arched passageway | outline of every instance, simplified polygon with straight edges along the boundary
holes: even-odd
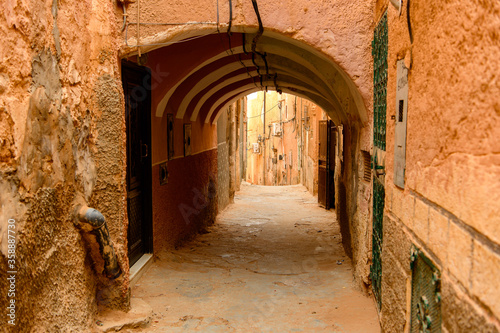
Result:
[[[226,160],[239,144],[238,135],[230,132],[244,121],[243,97],[254,92],[268,90],[292,94],[310,101],[322,108],[335,124],[343,128],[342,155],[335,184],[336,215],[345,251],[358,265],[354,265],[358,286],[367,281],[366,259],[368,243],[366,238],[356,238],[368,227],[368,212],[359,211],[358,200],[357,156],[362,129],[367,127],[369,117],[365,101],[356,85],[346,72],[329,56],[318,49],[281,33],[245,26],[233,26],[231,32],[215,31],[212,27],[185,28],[182,33],[154,42],[141,48],[141,57],[134,48],[123,48],[123,68],[134,67],[130,61],[147,68],[151,74],[146,73],[144,78],[151,81],[151,154],[152,172],[152,252],[158,254],[163,250],[181,244],[195,233],[203,230],[214,221],[216,216],[223,208],[213,193],[220,197],[229,190],[223,177],[235,177],[232,182],[240,182],[241,178],[224,169],[221,160]],[[217,122],[232,109],[236,126]],[[168,173],[168,183],[161,184],[156,175]],[[129,97],[135,99],[133,88]]]
[[[218,146],[216,125],[219,118],[231,105],[252,92],[267,90],[290,93],[313,102],[322,108],[337,125],[342,125],[344,133],[342,166],[337,184],[338,218],[340,222],[346,251],[353,256],[352,244],[359,244],[354,251],[354,260],[366,263],[365,259],[359,261],[358,254],[366,258],[368,244],[365,239],[352,241],[352,237],[356,237],[367,229],[367,212],[360,212],[357,208],[358,194],[357,163],[360,140],[366,140],[366,135],[360,135],[367,130],[369,116],[366,107],[369,103],[364,100],[357,86],[345,71],[329,56],[318,49],[281,33],[247,26],[233,26],[230,32],[220,30],[214,32],[214,26],[183,27],[182,33],[161,35],[155,39],[145,39],[140,58],[137,48],[122,48],[123,57],[141,64],[151,70],[151,156],[153,168],[152,205],[153,250],[175,245],[194,231],[209,222],[217,212],[217,207],[203,208],[201,216],[197,214],[197,223],[184,223],[186,215],[191,216],[197,209],[177,209],[193,199],[193,188],[208,192],[208,184],[218,178],[215,162]],[[155,179],[161,168],[168,168],[169,185],[159,185]],[[189,153],[185,147],[186,124],[189,129]],[[358,279],[367,281],[366,268],[361,268]],[[358,215],[365,219],[357,222]]]

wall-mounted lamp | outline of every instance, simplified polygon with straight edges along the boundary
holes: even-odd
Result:
[[[402,7],[403,3],[402,5],[403,0],[390,0],[390,1],[395,8],[399,11],[399,16],[401,13]]]

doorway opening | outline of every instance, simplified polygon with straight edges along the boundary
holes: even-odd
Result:
[[[151,117],[151,99],[150,90],[145,88],[150,84],[151,73],[147,68],[123,61],[122,66],[122,76],[125,101],[127,144],[127,209],[129,225],[128,230],[128,246],[129,266],[134,265],[143,255],[152,251],[152,230],[151,211],[152,207],[151,176],[151,158],[150,154],[151,146],[151,131],[150,127]]]

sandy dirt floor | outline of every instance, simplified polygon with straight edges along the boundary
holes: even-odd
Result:
[[[316,197],[311,196],[303,186],[271,187],[243,184],[241,191],[236,194],[235,202],[219,215],[216,224],[203,234],[173,252],[162,252],[151,267],[132,289],[132,296],[142,299],[151,305],[155,314],[148,327],[141,330],[148,332],[380,332],[375,303],[372,298],[357,290],[353,281],[351,262],[342,249],[339,227],[333,210],[327,211],[318,206]]]

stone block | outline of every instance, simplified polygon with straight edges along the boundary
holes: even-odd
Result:
[[[385,197],[386,195],[385,204],[385,209],[386,209],[392,212],[393,198],[393,186],[390,186],[390,185],[385,188]]]
[[[418,237],[425,243],[429,242],[428,241],[429,210],[429,206],[422,201],[423,200],[416,199],[415,202],[414,214],[413,225],[413,230]]]
[[[431,208],[429,215],[429,240],[428,245],[432,252],[440,259],[442,263],[445,263],[447,258],[448,241],[449,225],[448,217],[443,215],[435,209]]]
[[[446,266],[451,273],[466,287],[468,288],[470,284],[470,276],[472,264],[472,239],[471,235],[451,221],[450,220],[449,229],[449,240],[447,264]]]
[[[500,287],[500,256],[484,245],[475,240],[474,239],[473,260],[472,271],[471,275],[472,289],[473,294],[477,296],[484,304],[488,306],[496,317],[500,319],[500,299],[499,295]]]
[[[411,242],[408,234],[404,232],[403,227],[400,222],[384,214],[384,242],[383,257],[386,253],[390,253],[403,269],[404,268],[408,275],[410,272],[410,254]],[[396,263],[394,262],[386,264],[384,260],[383,272],[386,266],[391,269],[396,269]]]
[[[411,229],[413,229],[413,222],[415,206],[415,199],[412,195],[405,194],[403,198],[403,202],[402,213],[401,219],[406,226]]]
[[[402,218],[403,206],[403,201],[404,195],[403,191],[397,188],[394,188],[392,192],[393,194],[392,210],[393,214],[399,218],[400,219]]]
[[[500,328],[496,322],[477,304],[472,300],[456,286],[452,280],[448,278],[445,273],[442,279],[442,303],[441,307],[442,315],[442,322],[443,332],[464,333],[476,332],[491,333],[496,333],[500,332]]]

